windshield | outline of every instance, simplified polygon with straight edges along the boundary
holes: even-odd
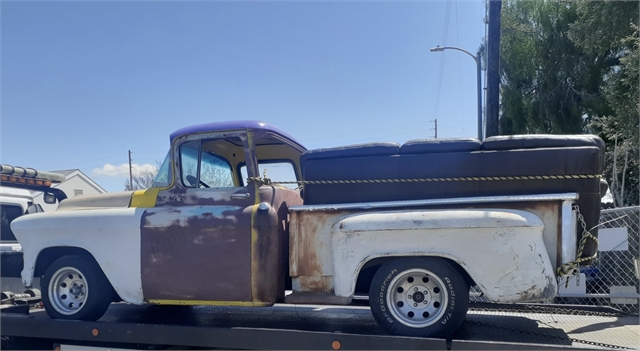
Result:
[[[166,156],[155,178],[153,183],[153,187],[166,187],[170,185],[172,180],[172,170],[171,163],[172,159],[171,156],[171,152],[169,151]]]

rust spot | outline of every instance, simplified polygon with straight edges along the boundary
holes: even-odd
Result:
[[[333,341],[331,345],[333,350],[337,350],[341,349],[342,346],[340,342],[336,340],[334,341]]]
[[[303,203],[298,192],[290,189],[270,186],[263,186],[259,188],[259,202],[266,202],[272,207],[268,213],[260,210],[256,213],[254,226],[258,233],[258,238],[252,258],[257,264],[253,277],[254,291],[254,301],[258,301],[271,303],[284,300],[285,278],[288,274],[288,254],[289,250],[288,227],[288,206],[297,205]]]
[[[298,273],[302,276],[319,276],[323,275],[323,265],[321,253],[329,243],[322,240],[329,240],[330,235],[325,235],[326,230],[330,230],[332,222],[337,218],[336,212],[317,212],[310,213],[304,212],[297,213],[297,219],[299,222],[299,228],[304,229],[298,233]]]
[[[327,292],[333,293],[333,281],[331,276],[299,276],[299,280],[301,288],[301,291],[312,292],[316,292],[320,293]]]
[[[92,332],[91,332],[94,337],[97,337],[99,334],[99,330],[96,328],[92,329]]]

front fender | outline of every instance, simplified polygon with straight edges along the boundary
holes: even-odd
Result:
[[[488,299],[493,302],[511,303],[548,300],[555,296],[557,289],[554,272],[542,236],[543,224],[539,217],[529,212],[513,210],[478,209],[474,210],[429,210],[364,213],[345,217],[335,224],[332,238],[334,273],[334,290],[336,295],[344,297],[353,296],[358,273],[366,262],[379,257],[436,256],[447,258],[459,264],[469,275]]]
[[[143,298],[141,282],[140,247],[140,235],[141,217],[145,209],[131,208],[118,208],[114,209],[85,210],[81,211],[60,211],[48,213],[37,213],[20,217],[11,223],[12,230],[22,246],[23,252],[24,266],[21,274],[24,286],[31,286],[38,256],[44,249],[51,247],[77,247],[85,250],[92,255],[118,294],[124,301],[137,304],[143,304]]]

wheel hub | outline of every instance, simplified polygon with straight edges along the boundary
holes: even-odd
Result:
[[[80,271],[73,267],[63,267],[53,274],[48,287],[48,299],[54,309],[58,312],[65,315],[70,315],[74,314],[80,310],[86,301],[88,292],[88,288],[84,277]]]
[[[414,308],[418,308],[420,309],[424,308],[429,304],[431,299],[428,291],[426,287],[422,286],[415,286],[410,289],[414,293],[406,295],[408,300],[410,304],[413,304]]]
[[[74,299],[78,299],[82,297],[85,293],[84,292],[84,286],[85,285],[80,282],[74,281],[72,284],[71,288],[69,289],[69,293],[71,294]]]
[[[446,294],[445,285],[439,277],[429,271],[422,269],[410,269],[400,274],[393,279],[389,286],[387,293],[387,300],[391,314],[401,323],[407,326],[415,328],[422,328],[436,323],[445,312],[448,301],[448,294]]]

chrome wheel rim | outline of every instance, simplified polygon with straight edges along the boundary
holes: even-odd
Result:
[[[423,328],[431,325],[437,322],[445,313],[449,297],[444,283],[438,276],[427,270],[421,269],[411,269],[401,273],[392,280],[387,291],[387,300],[389,310],[395,319],[405,326],[416,328]]]
[[[84,276],[78,269],[71,267],[64,267],[57,270],[53,275],[48,287],[48,291],[49,299],[53,308],[58,312],[64,315],[72,315],[78,312],[85,304],[88,294],[88,287]]]

